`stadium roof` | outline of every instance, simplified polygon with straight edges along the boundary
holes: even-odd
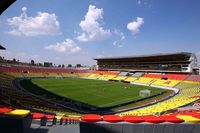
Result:
[[[0,45],[0,50],[5,50],[6,48]]]
[[[133,58],[142,58],[149,57],[147,58],[152,57],[157,57],[168,56],[172,56],[183,55],[190,56],[193,54],[189,52],[178,52],[176,53],[162,53],[147,55],[143,55],[129,56],[124,56],[112,57],[108,57],[94,58],[94,60],[98,60],[111,59],[124,59],[127,58],[125,59],[130,58],[128,59]]]
[[[12,4],[17,0],[0,0],[0,15]]]

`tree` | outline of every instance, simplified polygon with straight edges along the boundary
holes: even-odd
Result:
[[[31,65],[35,65],[35,64],[34,60],[31,60]]]
[[[13,57],[13,62],[16,63],[16,59],[14,58]]]
[[[70,64],[68,64],[68,67],[72,67],[72,65]]]
[[[58,66],[59,67],[61,67],[60,63]]]
[[[66,67],[64,66],[66,65],[62,64],[62,68]]]
[[[81,67],[81,64],[76,64],[76,67]]]
[[[43,66],[42,63],[38,63],[39,66]]]

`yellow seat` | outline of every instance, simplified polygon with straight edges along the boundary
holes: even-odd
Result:
[[[124,80],[127,81],[132,82],[136,80],[138,78],[133,77],[129,77]]]
[[[156,79],[158,80],[154,82],[153,85],[157,85],[161,86],[172,87],[179,83],[181,81],[177,80],[168,80]]]
[[[56,119],[59,120],[64,116],[55,116]]]
[[[141,108],[133,110],[132,110],[118,114],[118,115],[123,116],[128,114],[131,115],[140,115],[138,116],[145,115],[154,115],[162,113],[164,113],[167,111],[175,109],[182,106],[186,105],[195,101],[199,99],[200,99],[199,97],[194,97],[199,95],[197,94],[200,92],[200,88],[198,84],[195,84],[186,82],[182,82],[176,86],[180,91],[177,95],[170,99],[163,101],[159,103]],[[188,120],[185,121],[192,122],[200,122],[198,119],[190,116],[186,116],[188,117],[182,117]],[[173,83],[169,85],[172,86],[178,82],[181,82],[176,80],[171,80],[172,82]],[[162,83],[161,80],[159,80],[154,83]]]
[[[18,109],[14,110],[8,113],[6,113],[6,115],[19,116],[24,117],[28,115],[29,113],[30,115],[30,111],[28,110],[27,110]]]
[[[81,116],[75,115],[68,115],[68,117],[75,118],[81,118]]]
[[[195,123],[199,123],[200,121],[200,119],[187,115],[179,115],[175,117],[182,119],[186,122]]]
[[[118,77],[114,77],[113,80],[119,80],[117,81],[122,80],[123,80],[127,77],[125,76],[116,76]]]
[[[153,78],[142,77],[138,79],[133,82],[146,84],[151,84],[155,82],[156,82],[157,79]]]

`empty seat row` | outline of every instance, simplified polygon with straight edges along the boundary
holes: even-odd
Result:
[[[81,120],[87,122],[101,122],[99,121],[106,122],[114,123],[121,122],[138,123],[146,122],[155,124],[164,123],[162,122],[179,123],[187,122],[192,123],[200,123],[200,112],[193,112],[192,114],[188,114],[186,115],[174,113],[175,114],[160,115],[162,116],[148,115],[141,116],[129,115],[122,116],[114,115],[107,115],[101,116],[97,114],[86,114],[82,116]]]
[[[172,74],[158,73],[147,73],[146,75],[145,73],[143,77],[155,78],[162,79],[162,78],[166,79],[179,80],[183,80],[184,79],[189,75],[185,74]]]

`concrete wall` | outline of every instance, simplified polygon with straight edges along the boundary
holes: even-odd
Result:
[[[113,124],[111,123],[95,123],[81,122],[80,125],[80,133],[200,133],[200,124],[190,124],[186,123],[182,124],[173,124],[169,123],[163,124],[144,124],[146,123],[138,124],[120,123]]]

